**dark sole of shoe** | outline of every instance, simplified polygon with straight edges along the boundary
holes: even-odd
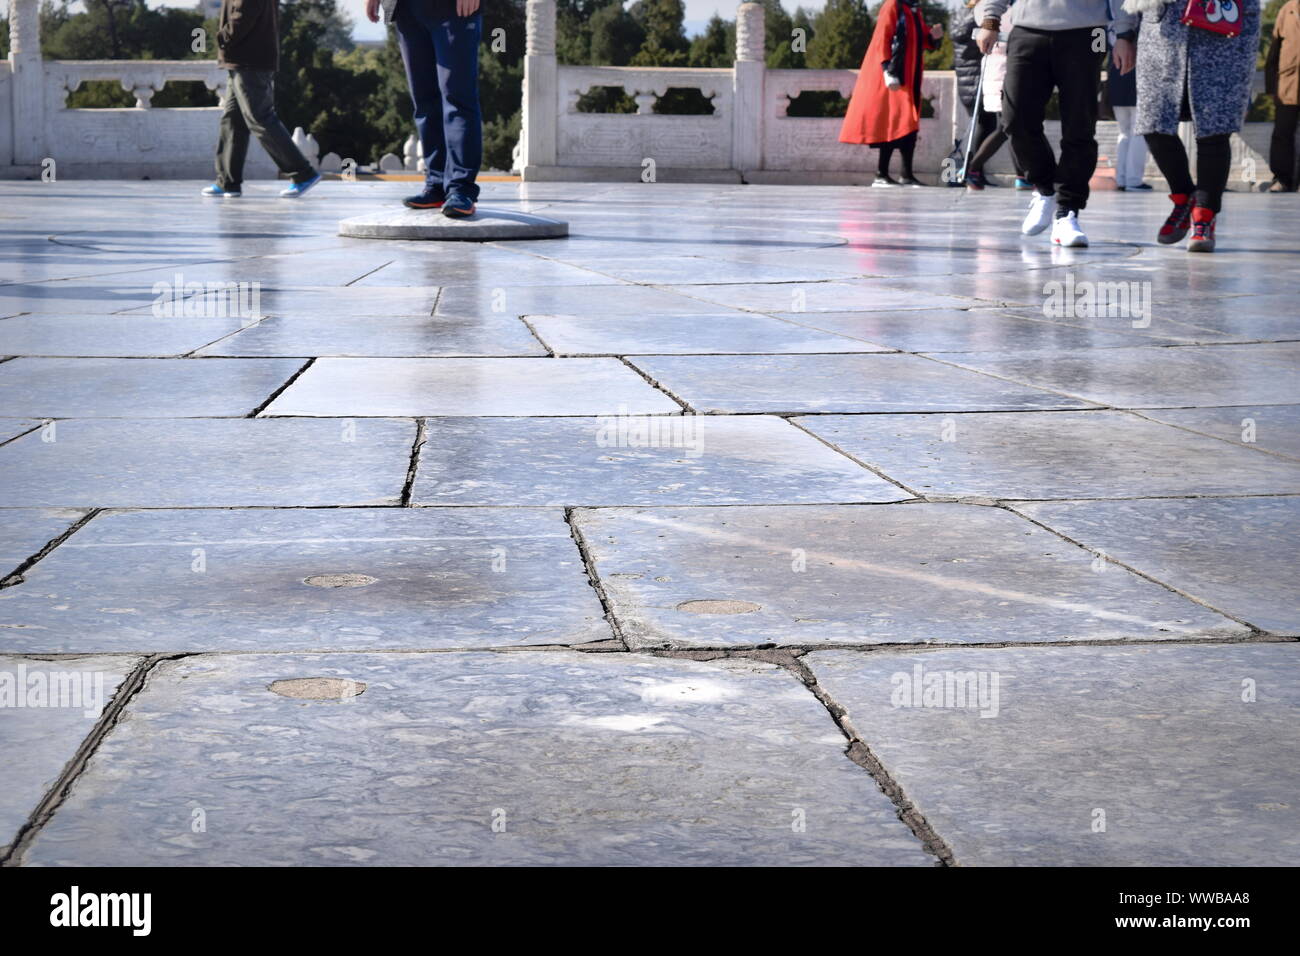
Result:
[[[1214,251],[1215,247],[1215,242],[1211,240],[1207,242],[1204,241],[1200,242],[1194,240],[1188,244],[1187,251],[1198,253],[1210,253]]]
[[[476,206],[472,206],[468,211],[462,210],[457,210],[443,207],[443,215],[449,218],[469,218],[473,216],[476,211]]]
[[[1181,242],[1186,236],[1190,230],[1184,230],[1177,234],[1171,234],[1168,236],[1158,234],[1157,241],[1159,244],[1172,245]]]
[[[403,205],[412,209],[437,209],[443,206],[443,202],[424,204],[426,203],[417,203],[404,200]]]

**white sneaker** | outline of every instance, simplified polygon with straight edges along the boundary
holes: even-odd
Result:
[[[1051,224],[1056,208],[1056,195],[1043,196],[1035,189],[1031,198],[1029,210],[1022,223],[1022,234],[1028,236],[1037,235],[1047,228]]]
[[[1055,219],[1052,227],[1051,240],[1054,244],[1066,247],[1087,247],[1089,243],[1086,235],[1079,226],[1077,212],[1071,211],[1064,216]]]

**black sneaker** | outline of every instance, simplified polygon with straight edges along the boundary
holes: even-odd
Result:
[[[447,197],[442,207],[443,215],[450,218],[468,218],[476,212],[476,206],[474,201],[459,193],[453,193]]]
[[[872,183],[872,187],[881,188],[890,188],[900,186],[899,182],[887,175],[878,173]]]
[[[414,209],[434,209],[441,208],[447,199],[444,189],[440,186],[427,186],[420,194],[404,198],[403,203],[406,207]]]
[[[924,187],[925,184],[920,181],[913,176],[905,176],[899,178],[898,183],[900,186],[909,187]]]

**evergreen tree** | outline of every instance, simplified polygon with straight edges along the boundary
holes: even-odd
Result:
[[[813,34],[809,40],[806,61],[807,67],[821,69],[859,68],[871,37],[872,21],[865,0],[827,0],[825,7],[813,19]]]

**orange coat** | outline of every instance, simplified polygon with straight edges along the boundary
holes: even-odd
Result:
[[[879,13],[872,37],[861,66],[839,136],[840,142],[875,145],[899,139],[917,130],[920,118],[919,100],[920,64],[917,37],[921,37],[926,49],[934,49],[934,44],[919,8],[899,0],[886,0]],[[891,91],[886,85],[883,74],[893,55],[893,44],[900,17],[905,17],[906,34],[900,88]]]

